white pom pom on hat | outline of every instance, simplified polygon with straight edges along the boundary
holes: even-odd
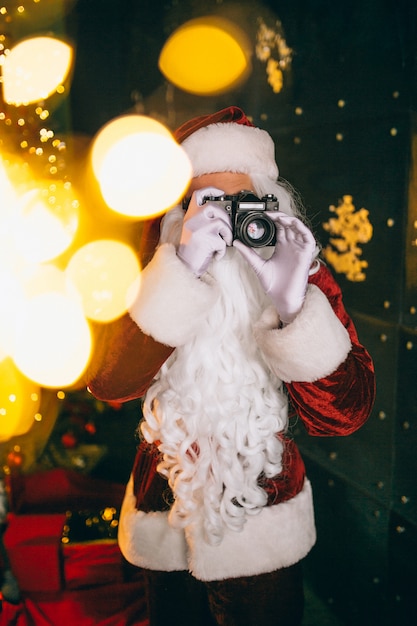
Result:
[[[272,138],[265,130],[255,127],[240,108],[235,106],[231,106],[215,113],[194,118],[185,123],[176,130],[174,135],[178,143],[180,143],[190,158],[193,169],[193,177],[217,172],[233,172],[265,176],[271,180],[276,181],[279,173],[275,158],[275,147]]]

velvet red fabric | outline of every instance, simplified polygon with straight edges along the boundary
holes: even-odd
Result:
[[[298,414],[310,435],[321,436],[346,436],[358,430],[368,418],[375,400],[376,388],[373,362],[368,352],[360,343],[355,327],[342,302],[342,293],[328,268],[323,265],[319,272],[310,277],[309,282],[318,286],[326,295],[335,313],[348,331],[352,344],[352,348],[346,359],[337,370],[325,378],[310,383],[302,382],[292,382],[286,386]]]
[[[235,123],[253,127],[254,125],[248,118],[241,108],[234,106],[230,106],[226,108],[211,114],[199,116],[195,117],[181,125],[174,133],[174,136],[178,143],[182,143],[185,139],[198,130],[211,124],[220,123]]]
[[[96,341],[97,351],[105,352],[100,359],[100,366],[92,378],[87,381],[88,387],[92,394],[98,399],[106,401],[119,401],[123,402],[139,398],[145,394],[150,382],[159,370],[161,366],[174,349],[157,342],[143,333],[127,314],[117,320],[104,326],[98,331]]]
[[[115,321],[105,324],[92,324],[94,336],[94,351],[92,360],[80,383],[84,383],[96,398],[107,402],[116,401],[123,402],[136,399],[144,395],[150,382],[171,353],[173,349],[158,342],[143,333],[127,313]],[[138,254],[142,267],[146,266],[153,254],[158,243],[161,217],[144,222]],[[140,367],[136,367],[136,363],[140,363]]]
[[[156,446],[143,442],[138,448],[132,472],[134,483],[134,491],[136,498],[136,507],[140,510],[145,512],[169,510],[173,500],[173,495],[166,480],[156,471],[160,456]],[[301,491],[304,483],[305,475],[305,466],[299,451],[293,440],[283,438],[284,445],[283,470],[279,476],[272,479],[261,476],[258,482],[268,495],[268,505],[274,505],[289,500]]]

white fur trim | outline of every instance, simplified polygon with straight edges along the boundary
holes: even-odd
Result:
[[[272,139],[267,132],[259,128],[247,126],[235,123],[220,123],[211,125],[199,129],[182,142],[182,146],[190,158],[193,169],[193,176],[217,172],[234,172],[250,174],[263,174],[275,182],[278,177],[278,169],[275,159],[275,147]]]
[[[245,576],[252,576],[291,566],[306,556],[315,543],[316,539],[312,493],[310,482],[306,479],[302,491],[289,501],[276,505],[263,508],[258,515],[248,516],[242,532],[227,531],[220,545],[212,547],[203,540],[201,527],[186,529],[187,541],[190,547],[190,572],[198,579],[206,581]]]
[[[188,570],[188,565],[186,557],[187,551],[184,532],[173,528],[168,524],[167,512],[159,512],[145,513],[136,509],[136,499],[133,493],[133,481],[132,476],[127,486],[120,516],[118,532],[118,541],[122,553],[129,562],[139,567],[164,571],[171,571]]]
[[[252,576],[290,566],[306,556],[315,543],[316,539],[311,483],[306,478],[302,491],[289,501],[265,508],[257,515],[248,517],[242,532],[227,531],[220,545],[212,546],[206,543],[203,537],[202,524],[187,528],[185,532],[172,528],[168,522],[167,513],[159,512],[146,513],[136,510],[131,478],[128,484],[120,516],[118,541],[121,551],[127,560],[137,566],[160,571],[180,571],[188,570],[198,579],[206,581],[243,576]]]
[[[159,247],[152,260],[142,272],[139,294],[129,311],[130,315],[144,333],[151,335],[155,340],[170,346],[177,347],[185,344],[189,338],[193,335],[200,324],[200,317],[214,304],[217,297],[217,293],[214,287],[208,284],[208,277],[204,280],[196,278],[177,257],[175,248],[172,244],[166,243]]]
[[[270,307],[264,312],[255,327],[255,336],[262,351],[268,363],[278,377],[285,382],[297,381],[312,382],[329,375],[337,369],[345,360],[351,349],[351,342],[348,332],[334,312],[328,300],[321,290],[316,285],[309,285],[303,307],[295,319],[286,327],[278,329],[279,317],[274,307]]]

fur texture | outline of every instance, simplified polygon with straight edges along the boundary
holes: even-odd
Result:
[[[131,317],[145,333],[150,335],[159,342],[174,347],[184,345],[195,332],[198,327],[201,316],[214,305],[217,295],[215,287],[197,278],[190,272],[176,255],[176,250],[172,244],[167,243],[160,246],[152,260],[142,272],[139,297],[133,304],[129,311]],[[164,287],[156,288],[157,284]]]
[[[122,553],[128,561],[140,567],[165,571],[179,571],[188,569],[187,554],[187,546],[183,531],[174,528],[168,523],[167,512],[145,513],[136,509],[136,499],[133,493],[133,479],[131,478],[127,486],[121,511],[118,533],[118,542]]]
[[[190,158],[193,169],[193,176],[210,173],[228,171],[252,174],[262,173],[272,181],[278,179],[278,168],[275,161],[275,147],[272,139],[267,132],[259,128],[233,124],[218,123],[204,127],[195,132],[183,142],[182,146]]]
[[[344,362],[351,349],[351,343],[348,332],[334,313],[326,297],[316,285],[310,285],[307,290],[306,296],[302,309],[292,323],[282,329],[278,330],[279,318],[275,308],[271,307],[265,311],[255,327],[255,337],[266,359],[278,377],[285,382],[299,381],[312,382],[324,377],[336,370],[340,364]]]
[[[123,505],[119,530],[119,542],[121,550],[127,560],[140,567],[164,571],[174,571],[189,570],[198,579],[206,581],[243,576],[251,576],[290,566],[306,556],[316,541],[312,496],[310,483],[307,479],[303,489],[293,500],[270,507],[265,507],[257,516],[249,518],[241,533],[227,530],[223,542],[218,546],[211,546],[204,540],[204,531],[201,521],[195,523],[185,531],[172,528],[168,521],[168,514],[161,512],[146,514],[135,509],[135,498],[132,491],[132,480],[128,485]]]

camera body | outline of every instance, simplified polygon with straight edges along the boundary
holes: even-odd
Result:
[[[250,191],[243,190],[238,194],[233,195],[211,196],[204,196],[204,202],[210,202],[222,207],[226,212],[230,214],[233,233],[233,239],[238,239],[248,246],[253,247],[275,246],[276,242],[276,228],[275,224],[266,213],[267,211],[276,212],[279,210],[279,203],[277,199],[272,193],[259,198]]]

